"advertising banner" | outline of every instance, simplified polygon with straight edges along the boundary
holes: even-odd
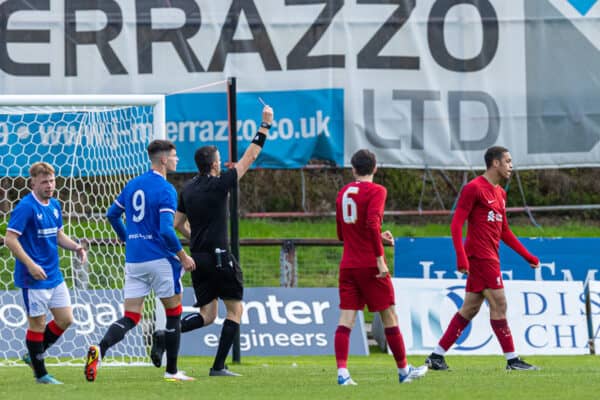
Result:
[[[47,350],[48,356],[84,358],[90,345],[99,343],[109,326],[123,316],[123,290],[70,290],[74,316],[74,322],[64,333],[59,341]],[[2,335],[0,342],[0,358],[19,358],[26,352],[25,339],[27,327],[27,315],[23,302],[21,291],[0,291],[0,331]],[[143,337],[142,324],[128,332],[125,340],[112,348],[111,352],[141,357],[147,357],[147,344]]]
[[[530,252],[540,258],[541,267],[533,270],[526,261],[501,241],[500,246],[500,260],[503,280],[551,280],[568,281],[575,280],[584,282],[599,279],[600,262],[595,251],[600,245],[600,239],[596,238],[521,238],[519,239]],[[394,276],[401,278],[454,279],[463,277],[456,269],[456,257],[451,238],[446,237],[436,238],[396,238],[395,243]]]
[[[305,166],[311,158],[333,161],[336,165],[342,165],[344,140],[343,132],[344,116],[344,106],[343,91],[338,89],[324,89],[251,93],[239,93],[237,98],[238,106],[238,130],[237,134],[239,157],[247,149],[257,131],[260,122],[262,107],[258,97],[277,108],[275,119],[268,135],[268,142],[256,161],[256,165],[265,168],[299,168]],[[184,143],[177,148],[179,159],[178,172],[196,172],[197,168],[194,162],[194,153],[198,147],[210,144],[218,147],[222,160],[229,160],[229,141],[227,111],[228,113],[226,93],[194,93],[166,97],[167,121],[166,138],[176,143]]]
[[[244,293],[244,309],[240,329],[240,348],[242,355],[256,356],[289,355],[334,355],[334,336],[339,317],[339,301],[337,288],[245,288]],[[220,301],[218,317],[212,325],[182,334],[180,351],[180,355],[199,355],[214,356],[218,346],[223,321],[226,314],[224,305]],[[350,354],[359,355],[369,355],[367,342],[363,315],[360,311],[350,338]],[[183,299],[184,309],[183,317],[189,313],[198,312],[197,308],[185,306],[196,303],[192,288],[186,288]],[[158,299],[156,303],[157,326],[162,327],[165,323],[164,309]]]
[[[199,96],[175,94],[167,113],[171,136],[181,148],[224,144],[217,128],[228,106],[221,101],[223,111],[203,113],[212,108],[210,92],[224,94],[224,87],[206,85],[237,76],[239,93],[252,93],[252,100],[238,104],[243,129],[250,129],[249,117],[256,124],[260,118],[255,95],[259,95],[274,107],[278,126],[271,132],[276,142],[258,166],[288,168],[306,164],[310,158],[324,159],[348,167],[351,155],[359,148],[372,148],[383,167],[465,169],[484,168],[483,151],[494,144],[510,148],[516,168],[546,168],[600,165],[600,34],[596,28],[600,19],[600,3],[595,0],[489,0],[469,1],[423,0],[356,1],[188,0],[161,2],[153,0],[38,0],[34,1],[3,1],[0,6],[0,92],[7,94],[169,94],[197,88]],[[200,122],[194,133],[181,133]]]
[[[507,317],[517,353],[524,355],[540,355],[589,354],[587,326],[582,282],[545,282],[541,284],[530,281],[505,281],[505,287],[508,306]],[[394,278],[393,282],[396,294],[400,328],[404,338],[408,354],[429,354],[434,349],[451,319],[464,303],[464,280],[434,279],[402,279]],[[490,325],[489,309],[485,301],[479,313],[467,327],[451,349],[448,354],[503,354]]]

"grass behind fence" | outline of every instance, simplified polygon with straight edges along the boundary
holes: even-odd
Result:
[[[323,238],[332,239],[336,237],[335,219],[322,219],[318,220],[296,220],[292,221],[270,220],[240,220],[240,238],[272,238],[283,239],[306,238]],[[297,246],[296,250],[298,261],[298,287],[332,287],[337,285],[337,274],[342,251],[341,246]],[[240,259],[244,272],[246,286],[280,286],[280,246],[240,246]],[[89,254],[91,271],[90,280],[90,288],[109,288],[120,287],[122,280],[114,277],[122,272],[124,259],[122,246],[92,246]],[[539,228],[532,225],[513,225],[513,230],[518,236],[529,237],[600,237],[600,227],[594,224],[566,223],[558,226],[547,226]],[[449,224],[410,225],[385,222],[383,228],[391,231],[397,237],[405,236],[416,237],[449,236]],[[76,237],[97,238],[115,237],[108,224],[99,224],[64,227],[69,232],[76,232]],[[0,246],[0,281],[5,288],[12,288],[12,275],[14,260],[5,246]],[[60,262],[68,285],[72,287],[70,252],[64,252]],[[393,269],[393,249],[388,247],[385,252],[390,269]],[[191,286],[190,274],[185,274],[183,280],[184,286]],[[6,220],[0,223],[0,232],[4,234],[6,227]]]

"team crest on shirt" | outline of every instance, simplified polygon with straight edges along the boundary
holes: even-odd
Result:
[[[56,219],[60,218],[59,217],[59,213],[57,209],[55,208],[53,211],[53,213]]]

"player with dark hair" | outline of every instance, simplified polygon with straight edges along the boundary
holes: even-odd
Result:
[[[15,257],[14,285],[21,288],[27,313],[28,327],[26,334],[26,345],[29,353],[22,357],[23,361],[32,367],[37,382],[44,384],[59,384],[63,383],[47,373],[43,353],[56,342],[73,321],[73,316],[70,296],[59,267],[58,246],[76,252],[82,263],[86,262],[87,256],[85,248],[74,241],[64,233],[61,206],[57,199],[53,197],[56,187],[54,167],[44,162],[35,162],[29,169],[31,192],[22,199],[13,210],[6,231],[5,243]],[[55,319],[46,324],[46,315],[49,310]]]
[[[503,241],[526,260],[532,268],[539,268],[539,259],[527,251],[510,229],[506,214],[506,193],[500,185],[501,181],[509,178],[513,172],[512,159],[508,149],[498,146],[487,149],[484,158],[487,168],[484,174],[470,181],[461,191],[451,225],[451,233],[456,254],[458,271],[467,274],[466,291],[463,305],[453,318],[432,354],[426,360],[426,364],[433,370],[445,370],[450,369],[445,361],[444,356],[473,318],[477,315],[484,300],[488,301],[490,312],[490,323],[504,353],[507,363],[506,370],[537,370],[538,368],[525,362],[517,356],[511,332],[506,319],[507,303],[500,269],[499,250],[499,240]],[[463,246],[463,227],[466,220],[468,223],[466,241]]]
[[[273,109],[265,105],[262,112],[262,122],[258,131],[251,143],[235,167],[221,173],[221,160],[219,152],[215,146],[205,146],[198,149],[194,155],[199,174],[186,183],[179,196],[178,208],[175,217],[175,227],[186,237],[190,239],[190,249],[197,266],[196,270],[191,273],[196,299],[195,307],[200,307],[200,312],[190,314],[182,319],[181,332],[187,332],[211,324],[217,316],[219,297],[224,301],[227,313],[221,332],[220,339],[213,365],[209,372],[209,376],[240,376],[226,368],[225,361],[239,327],[243,310],[241,301],[243,297],[243,279],[241,269],[236,260],[230,255],[227,234],[227,199],[230,192],[237,187],[237,181],[243,177],[261,151],[273,120]],[[159,367],[163,349],[160,331],[154,335],[151,357]]]
[[[370,312],[379,312],[384,325],[387,342],[393,354],[398,370],[400,383],[407,383],[426,374],[428,366],[414,367],[407,364],[404,341],[398,326],[398,321],[395,309],[395,295],[384,254],[383,242],[393,245],[393,235],[388,231],[381,233],[381,228],[387,191],[383,186],[373,183],[373,177],[377,170],[375,155],[367,149],[357,151],[352,157],[351,162],[355,181],[346,185],[339,191],[336,202],[337,237],[343,242],[343,252],[339,274],[340,317],[334,340],[339,385],[356,385],[347,368],[350,334],[355,322],[357,312],[364,309],[366,304]]]
[[[164,378],[169,381],[191,381],[195,379],[178,370],[177,362],[180,340],[180,319],[182,311],[181,299],[182,287],[180,278],[184,271],[191,271],[195,269],[194,260],[186,254],[175,232],[174,225],[174,217],[177,205],[177,196],[175,188],[166,179],[167,172],[176,170],[178,159],[175,147],[169,140],[153,140],[147,149],[151,164],[151,170],[129,181],[107,212],[107,217],[120,240],[125,243],[125,257],[124,316],[109,327],[99,345],[93,345],[89,348],[84,372],[87,380],[92,382],[96,379],[98,367],[107,350],[122,340],[127,332],[135,327],[141,319],[145,297],[153,290],[164,306],[166,314],[166,326],[165,343],[167,355],[167,363]],[[121,218],[124,212],[126,217],[126,227]]]

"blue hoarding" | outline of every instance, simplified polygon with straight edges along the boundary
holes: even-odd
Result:
[[[33,110],[16,110],[11,114],[0,111],[0,176],[27,176],[29,166],[35,161],[45,161],[54,165],[58,176],[89,176],[139,172],[139,162],[147,163],[146,146],[153,137],[153,111],[151,106],[138,106],[93,112]],[[246,92],[237,94],[237,122],[238,160],[242,155],[258,130],[261,119],[263,106],[259,98],[274,107],[274,121],[264,148],[253,166],[263,168],[297,168],[305,166],[312,159],[322,160],[343,166],[344,138],[344,93],[342,89],[315,89],[265,92]],[[194,154],[196,149],[205,145],[218,146],[223,162],[230,161],[227,93],[213,93],[191,93],[166,96],[166,137],[177,145],[179,159],[178,172],[196,172]]]
[[[240,348],[243,355],[261,356],[282,355],[334,355],[334,336],[339,317],[339,301],[337,288],[281,288],[265,287],[263,288],[247,288],[244,292],[244,309],[240,329]],[[223,321],[226,313],[224,305],[220,302],[217,320],[212,325],[183,334],[181,338],[180,355],[200,355],[215,356]],[[359,314],[350,339],[350,354],[365,355],[369,354],[362,313]],[[184,311],[182,317],[191,312],[198,312],[193,308],[184,306],[196,303],[193,290],[186,288],[183,299]],[[162,306],[157,304],[158,327],[164,324]]]
[[[254,165],[263,168],[297,168],[305,166],[311,159],[327,160],[343,166],[344,134],[344,105],[343,90],[339,89],[305,90],[237,93],[238,145],[238,160],[246,149],[256,133],[261,120],[263,106],[259,97],[274,108],[274,122],[263,150]],[[197,148],[206,145],[214,145],[218,147],[223,161],[229,161],[229,141],[227,97],[225,93],[191,93],[168,96],[166,100],[167,138],[176,143],[180,161],[178,167],[178,172],[195,172],[194,153]]]
[[[600,261],[597,255],[597,250],[600,246],[600,239],[596,238],[520,238],[523,245],[532,253],[540,258],[541,267],[537,269],[532,269],[527,262],[511,249],[501,242],[500,249],[501,268],[504,280],[575,280],[584,281],[597,279],[600,268]],[[450,279],[461,277],[456,268],[456,259],[451,237],[442,238],[396,238],[395,245],[394,277],[413,278]]]

